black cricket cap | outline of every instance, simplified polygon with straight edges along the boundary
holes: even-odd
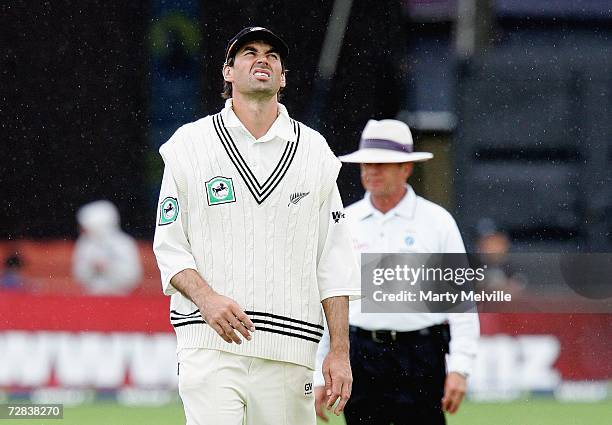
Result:
[[[226,50],[225,64],[229,62],[230,57],[234,57],[236,53],[242,46],[248,42],[256,40],[261,40],[266,42],[276,49],[280,56],[281,60],[285,60],[289,51],[287,44],[278,36],[268,29],[261,27],[246,27],[236,34],[228,43]]]

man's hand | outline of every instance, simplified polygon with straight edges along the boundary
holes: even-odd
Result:
[[[340,400],[333,413],[338,416],[343,411],[346,404],[350,397],[352,389],[352,381],[353,381],[348,352],[340,351],[330,351],[323,362],[322,372],[325,382],[325,395],[327,398],[325,405],[328,410],[332,408],[339,398]]]
[[[466,378],[462,374],[455,372],[450,372],[447,376],[445,381],[444,396],[442,400],[442,406],[443,410],[452,414],[456,413],[465,395],[467,387]]]
[[[325,405],[326,393],[324,386],[318,386],[314,388],[315,402],[315,407],[316,415],[324,422],[328,422],[329,420],[325,412],[324,405]]]
[[[255,328],[254,324],[235,301],[214,291],[202,277],[194,269],[185,269],[175,275],[171,280],[171,284],[179,291],[197,305],[201,315],[208,325],[209,325],[227,342],[241,344],[242,341],[235,331],[237,331],[248,340],[252,340],[249,331],[254,332]]]
[[[325,396],[327,399],[325,402],[327,409],[331,409],[336,402],[339,402],[334,410],[334,414],[339,415],[343,410],[351,394],[352,388],[352,375],[349,356],[348,301],[348,296],[337,296],[326,298],[322,302],[327,321],[330,340],[330,348],[322,364],[322,372],[325,383]]]
[[[211,291],[212,292],[204,296],[197,297],[193,300],[197,305],[203,318],[226,342],[230,343],[234,342],[238,344],[242,344],[242,341],[235,331],[237,331],[248,340],[252,338],[249,331],[254,332],[255,328],[253,323],[236,302],[230,298]]]

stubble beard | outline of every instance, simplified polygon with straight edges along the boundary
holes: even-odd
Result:
[[[276,75],[274,71],[270,68],[269,69],[271,74],[270,78],[266,81],[260,81],[252,75],[249,81],[249,87],[252,96],[256,97],[267,98],[274,96],[278,94],[280,90],[280,80],[282,77],[282,75]]]

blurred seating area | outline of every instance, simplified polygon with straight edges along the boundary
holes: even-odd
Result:
[[[73,240],[20,240],[16,241],[0,241],[0,257],[5,268],[5,259],[17,253],[21,263],[20,273],[24,283],[19,289],[10,289],[10,291],[22,291],[39,294],[56,294],[75,295],[84,294],[83,288],[72,275],[72,258],[75,244]],[[137,244],[143,269],[143,277],[138,285],[133,291],[132,295],[161,295],[159,274],[152,248],[152,242],[147,240],[139,240]]]

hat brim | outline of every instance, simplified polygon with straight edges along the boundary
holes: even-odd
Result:
[[[261,40],[269,44],[279,53],[282,60],[285,60],[288,55],[288,45],[279,37],[270,31],[265,29],[255,30],[246,33],[234,41],[226,53],[226,63],[229,58],[233,58],[241,47],[250,42],[258,40]]]
[[[351,163],[392,163],[415,162],[423,162],[433,158],[433,154],[428,152],[415,152],[409,153],[393,151],[385,149],[370,149],[361,149],[352,153],[338,157],[342,162]]]

